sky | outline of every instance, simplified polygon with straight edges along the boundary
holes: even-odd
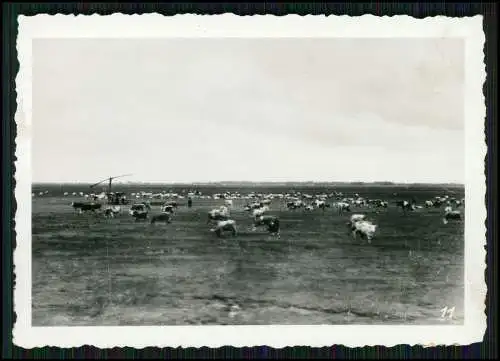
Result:
[[[160,182],[271,181],[366,182],[377,181],[439,183],[463,183],[465,176],[463,91],[464,87],[464,45],[460,39],[430,39],[263,38],[257,39],[233,38],[170,38],[166,39],[37,39],[33,41],[33,123],[32,156],[33,182],[95,182],[110,176],[132,173],[122,181]]]

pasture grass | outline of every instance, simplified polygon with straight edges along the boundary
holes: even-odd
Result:
[[[181,205],[170,224],[151,224],[147,221],[135,222],[124,205],[121,215],[114,219],[75,213],[69,204],[78,198],[50,195],[33,198],[32,240],[32,313],[34,326],[122,325],[283,324],[436,324],[463,322],[464,223],[442,224],[443,209],[421,209],[406,215],[392,204],[403,195],[388,186],[372,190],[361,187],[350,190],[365,197],[389,200],[389,208],[377,212],[373,209],[354,209],[354,213],[364,213],[378,225],[377,233],[371,244],[353,239],[346,226],[350,213],[340,215],[332,208],[310,212],[285,210],[284,201],[273,199],[270,213],[279,216],[281,223],[281,238],[272,237],[263,229],[251,232],[251,218],[243,209],[245,200],[235,200],[231,215],[236,220],[239,232],[236,238],[227,233],[220,239],[208,230],[212,227],[206,224],[208,210],[223,204],[222,200],[194,200],[192,209]],[[444,193],[438,189],[405,189],[405,196],[416,196],[420,202]],[[442,319],[440,309],[455,306],[454,319]],[[159,212],[159,207],[154,205],[151,215]]]

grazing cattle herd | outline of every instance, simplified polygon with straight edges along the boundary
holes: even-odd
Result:
[[[347,212],[350,216],[347,226],[354,239],[360,237],[371,243],[378,228],[375,220],[369,220],[362,210],[370,208],[375,210],[375,215],[389,207],[390,201],[378,199],[370,199],[363,197],[356,193],[349,197],[340,192],[309,194],[299,192],[262,194],[254,193],[243,195],[238,192],[217,193],[212,195],[203,195],[200,191],[187,193],[187,208],[191,208],[196,199],[205,199],[222,200],[224,204],[217,208],[210,210],[207,215],[207,223],[212,225],[211,231],[221,238],[224,232],[228,232],[235,236],[239,233],[236,220],[231,217],[231,210],[236,209],[234,201],[244,200],[243,212],[247,212],[251,222],[251,228],[254,232],[259,227],[264,227],[270,235],[280,237],[280,220],[278,216],[270,214],[273,208],[284,208],[292,212],[303,210],[309,212],[320,210],[322,214],[329,208],[335,209],[339,216]],[[170,224],[174,220],[176,211],[186,197],[182,194],[162,192],[157,194],[142,192],[130,194],[140,201],[130,204],[128,213],[137,222],[149,219],[151,224],[160,223]],[[421,209],[438,208],[443,207],[442,223],[447,224],[452,221],[462,221],[463,217],[460,208],[465,205],[465,200],[447,195],[427,199],[420,206],[415,199],[402,199],[390,202],[401,210],[401,214],[407,217],[410,213]],[[73,196],[80,196],[90,200],[86,202],[72,202],[71,207],[80,214],[90,212],[94,214],[101,214],[106,218],[114,218],[121,214],[122,206],[105,204],[109,195],[104,193],[98,194],[88,194],[73,192]],[[152,204],[159,204],[153,199],[161,199],[159,213],[151,216]],[[47,191],[37,193],[41,196],[47,195]],[[70,196],[69,192],[64,192],[65,197]],[[124,195],[123,204],[128,203]],[[33,193],[32,198],[37,194]]]

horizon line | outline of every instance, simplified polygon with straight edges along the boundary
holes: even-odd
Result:
[[[419,181],[407,182],[385,181],[175,181],[171,182],[167,181],[113,181],[113,184],[119,184],[123,185],[130,184],[161,185],[189,185],[206,185],[229,184],[375,184],[398,185],[410,185],[414,184],[437,185],[458,185],[465,186],[465,183],[461,182],[431,182]],[[39,184],[94,184],[94,182],[86,181],[38,181],[36,182],[32,182],[32,185]]]

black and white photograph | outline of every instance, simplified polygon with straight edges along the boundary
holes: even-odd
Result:
[[[344,18],[254,17],[239,21],[238,16],[121,17],[33,17],[20,19],[16,169],[17,247],[15,252],[17,339],[22,345],[165,345],[266,344],[266,326],[277,327],[269,338],[284,346],[312,342],[355,344],[456,343],[481,340],[485,329],[485,177],[483,36],[480,17],[428,19],[360,17],[357,22]],[[149,326],[143,334],[136,327]]]

